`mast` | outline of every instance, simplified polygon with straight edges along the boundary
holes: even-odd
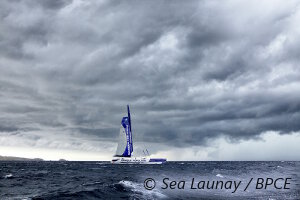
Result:
[[[127,105],[128,117],[129,123],[129,127],[131,133],[131,121],[130,112],[129,105]]]

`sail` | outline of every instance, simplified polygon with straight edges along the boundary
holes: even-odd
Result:
[[[133,146],[132,135],[132,131],[131,127],[132,127],[131,123],[131,119],[129,105],[127,105],[128,117],[129,126],[130,136],[131,151],[132,154],[133,150]]]
[[[130,117],[129,106],[127,106],[128,110],[128,116],[122,118],[120,132],[118,145],[116,153],[116,156],[129,157],[130,157],[133,151],[132,137],[131,128],[131,121]]]
[[[121,125],[119,137],[118,144],[116,152],[116,154],[114,155],[119,156],[123,156],[124,150],[125,149],[126,149],[127,144],[127,140],[125,130],[122,125]]]

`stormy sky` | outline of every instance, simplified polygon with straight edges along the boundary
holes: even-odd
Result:
[[[147,147],[156,156],[166,156],[172,160],[273,160],[299,160],[300,124],[300,1],[259,0],[249,1],[226,0],[221,2],[212,0],[190,1],[124,1],[108,0],[104,1],[58,0],[0,0],[0,155],[39,157],[46,159],[55,159],[64,158],[76,160],[108,160],[114,153],[118,139],[121,118],[126,114],[126,104],[131,105],[135,148],[135,154]]]

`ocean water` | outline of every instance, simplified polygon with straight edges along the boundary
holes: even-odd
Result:
[[[300,162],[196,162],[171,162],[161,165],[114,165],[107,162],[14,162],[2,161],[0,164],[0,199],[31,199],[35,200],[40,199],[79,199],[265,199],[269,200],[286,199],[300,199]],[[156,182],[148,182],[146,186],[150,186],[152,190],[145,190],[145,179],[151,178]],[[268,180],[269,183],[265,189],[265,184],[256,184]],[[236,190],[234,187],[240,183]],[[245,188],[250,181],[249,187]],[[217,180],[219,185],[216,187]],[[274,183],[277,178],[275,186]]]

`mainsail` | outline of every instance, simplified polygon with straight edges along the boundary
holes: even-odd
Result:
[[[128,116],[122,118],[120,132],[118,145],[116,153],[116,156],[125,157],[131,157],[131,155],[133,151],[132,132],[131,131],[131,122],[129,106],[127,105]]]

